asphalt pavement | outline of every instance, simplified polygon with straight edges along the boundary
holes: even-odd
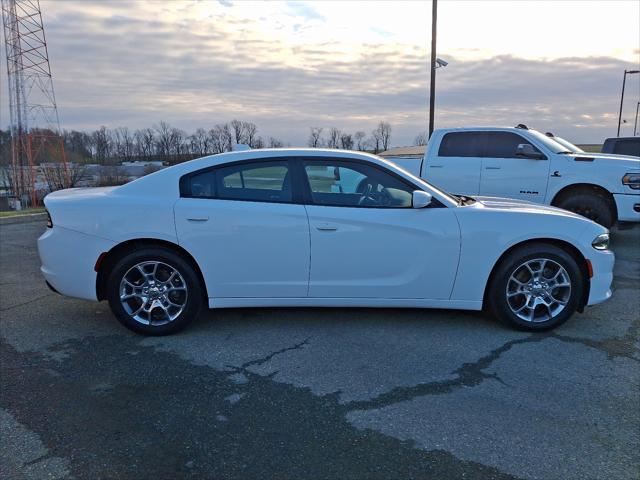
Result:
[[[0,226],[0,479],[178,479],[182,478],[297,479],[459,479],[639,479],[640,454],[640,228],[613,232],[613,246],[617,259],[612,300],[589,308],[552,333],[538,334],[513,331],[479,313],[441,310],[393,309],[234,309],[207,312],[178,336],[145,339],[126,330],[113,318],[106,304],[64,298],[49,291],[40,275],[35,241],[45,228],[41,221]]]

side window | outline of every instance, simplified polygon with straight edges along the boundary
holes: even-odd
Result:
[[[345,161],[306,161],[304,165],[311,193],[313,203],[319,205],[353,207],[391,208],[410,208],[412,203],[412,193],[414,188],[396,177],[377,168],[369,165]]]
[[[181,180],[180,191],[181,189],[181,196],[185,197],[202,198],[215,198],[215,172],[212,170],[207,170],[205,171],[188,176]]]
[[[216,169],[216,198],[222,199],[256,201],[281,202],[292,202],[291,180],[287,162],[260,162],[258,163],[233,165]]]
[[[517,134],[509,132],[485,132],[486,140],[485,157],[494,158],[517,158],[516,153],[517,146],[520,144],[531,144],[528,140]],[[540,152],[535,146],[531,145],[536,152]]]
[[[445,157],[481,157],[483,153],[483,136],[482,132],[452,132],[444,135],[439,148],[438,156]]]
[[[216,168],[212,168],[183,177],[180,182],[181,197],[200,198],[211,198],[235,200],[270,202],[292,202],[292,193],[288,162],[284,161],[275,161],[273,162],[258,162],[249,164],[245,163]]]

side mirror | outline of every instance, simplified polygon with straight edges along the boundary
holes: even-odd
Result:
[[[541,153],[535,150],[531,144],[519,144],[516,149],[516,154],[515,152],[516,157],[528,158],[533,159],[545,159],[545,156]]]
[[[432,199],[432,195],[425,191],[419,190],[415,190],[412,194],[412,207],[416,209],[423,208],[427,207],[431,203]]]

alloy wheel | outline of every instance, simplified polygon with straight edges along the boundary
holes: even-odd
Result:
[[[571,295],[571,280],[565,268],[557,262],[549,259],[538,258],[524,262],[513,271],[507,283],[506,292],[507,302],[512,312],[519,318],[527,322],[534,323],[549,321],[561,313],[569,302]]]
[[[188,295],[187,286],[182,276],[178,270],[166,263],[158,261],[145,261],[135,265],[127,271],[120,282],[119,295],[121,304],[127,314],[136,321],[144,325],[162,325],[172,322],[183,312],[186,306]]]

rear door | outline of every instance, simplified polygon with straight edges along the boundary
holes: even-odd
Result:
[[[437,152],[426,157],[424,177],[427,181],[445,191],[456,194],[469,195],[478,195],[480,188],[480,179],[481,173],[483,137],[481,132],[465,131],[463,132],[449,132],[444,134],[441,141]]]
[[[453,209],[439,206],[435,200],[432,207],[414,209],[411,205],[412,192],[416,187],[385,170],[368,164],[345,159],[309,159],[303,162],[303,182],[308,181],[309,187],[307,205],[311,235],[311,262],[309,296],[319,298],[432,299],[449,299],[454,282],[460,247],[460,233]]]
[[[207,285],[209,296],[215,298],[242,297],[303,297],[307,295],[310,258],[309,227],[304,205],[294,203],[290,161],[284,160],[240,162],[197,172],[181,179],[181,197],[174,207],[176,228],[180,244],[193,255],[200,266]]]
[[[530,144],[537,152],[541,153],[539,149],[524,137],[516,133],[505,131],[488,131],[484,133],[485,137],[480,188],[480,195],[523,199],[543,204],[546,193],[549,175],[550,163],[546,155],[541,159],[515,157],[518,144]]]

